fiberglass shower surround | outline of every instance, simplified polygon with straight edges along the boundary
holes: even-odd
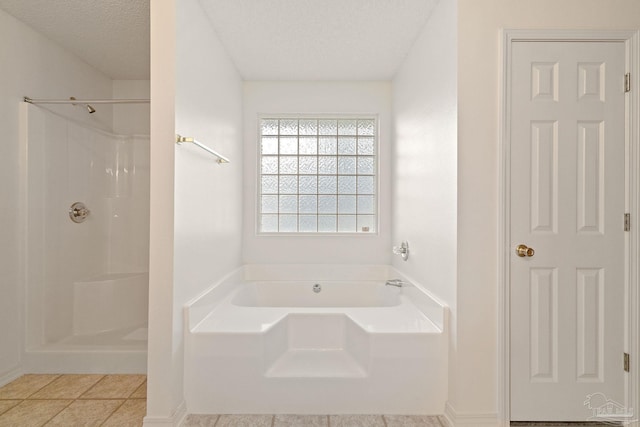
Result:
[[[25,364],[28,372],[99,372],[130,373],[146,371],[146,334],[148,306],[149,141],[149,136],[118,135],[100,130],[35,105],[35,99],[20,105],[23,126],[21,142],[25,160],[23,178],[25,225],[25,268],[27,313]],[[99,100],[72,100],[58,103],[76,103],[90,111],[89,106],[100,115]]]

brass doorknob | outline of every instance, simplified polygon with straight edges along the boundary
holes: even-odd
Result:
[[[523,244],[519,244],[515,249],[516,253],[519,257],[532,257],[535,253],[534,249],[530,248]]]

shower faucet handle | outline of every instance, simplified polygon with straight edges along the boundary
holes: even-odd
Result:
[[[392,250],[393,250],[393,253],[397,255],[401,255],[402,259],[407,262],[409,255],[409,246],[407,241],[403,241],[400,246],[394,246]]]
[[[76,202],[71,205],[69,212],[69,216],[72,221],[76,223],[80,223],[85,221],[90,214],[90,210],[86,208],[86,206],[81,202]]]

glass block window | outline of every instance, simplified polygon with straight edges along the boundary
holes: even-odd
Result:
[[[377,224],[377,160],[377,120],[371,117],[353,118],[260,118],[260,160],[259,171],[258,232],[263,233],[375,233]]]

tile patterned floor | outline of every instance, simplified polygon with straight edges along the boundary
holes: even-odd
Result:
[[[599,422],[511,422],[509,426],[516,427],[597,427],[595,426],[603,427],[607,426],[611,427],[613,425],[611,423]],[[618,424],[613,424],[614,427]]]
[[[48,426],[81,427],[137,427],[142,425],[146,410],[146,375],[73,375],[28,374],[0,388],[0,427],[33,427]],[[187,415],[182,427],[448,427],[446,421],[438,416],[392,415]],[[547,424],[511,423],[520,427],[562,426],[566,425],[571,427],[590,426],[595,424]]]
[[[388,415],[189,415],[181,427],[447,427],[445,423],[440,421],[440,417],[432,416]]]
[[[79,426],[94,427],[103,426],[134,427],[141,426],[146,410],[146,375],[74,375],[28,374],[0,388],[0,427]]]

